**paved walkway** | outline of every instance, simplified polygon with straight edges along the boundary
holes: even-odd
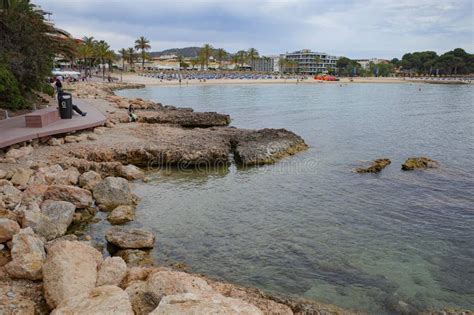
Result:
[[[99,110],[83,101],[76,98],[73,102],[75,104],[83,111],[88,112],[86,117],[79,116],[75,112],[72,119],[66,119],[57,121],[42,128],[27,128],[25,125],[25,119],[24,115],[19,116],[0,121],[0,148],[2,148],[18,143],[30,140],[58,134],[91,128],[102,125],[106,122],[106,118]]]

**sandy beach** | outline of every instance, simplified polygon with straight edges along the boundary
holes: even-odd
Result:
[[[396,83],[411,84],[417,83],[440,84],[467,84],[469,81],[464,81],[449,79],[444,80],[437,78],[410,78],[388,77],[359,77],[351,79],[349,78],[341,78],[340,81],[322,81],[311,78],[301,81],[296,80],[298,79],[215,79],[204,82],[197,79],[191,80],[184,80],[180,83],[176,80],[164,80],[160,81],[160,79],[142,76],[137,74],[122,74],[122,81],[126,83],[144,84],[148,86],[163,86],[196,85],[214,85],[237,84],[351,84],[355,83],[390,84]],[[114,76],[120,78],[119,74]]]

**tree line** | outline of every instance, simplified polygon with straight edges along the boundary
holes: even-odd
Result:
[[[368,69],[363,69],[361,64],[354,60],[344,57],[338,59],[336,66],[338,74],[344,76],[351,76],[355,75],[364,76],[387,76],[395,74],[408,75],[464,75],[474,73],[474,54],[467,53],[463,48],[457,48],[440,55],[433,51],[426,51],[407,53],[403,55],[401,59],[395,58],[379,63],[369,63]]]

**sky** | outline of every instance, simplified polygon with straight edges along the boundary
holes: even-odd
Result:
[[[189,0],[132,0],[33,0],[32,2],[53,13],[52,18],[57,26],[66,30],[76,37],[92,36],[97,39],[104,39],[116,50],[133,46],[136,38],[144,36],[151,41],[152,51],[201,45],[208,43],[217,48],[223,48],[230,52],[254,47],[263,55],[271,55],[305,49],[353,58],[400,58],[405,52],[432,50],[441,53],[460,47],[472,53],[474,49],[474,21],[473,0]]]

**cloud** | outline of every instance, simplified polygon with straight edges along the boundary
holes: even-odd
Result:
[[[53,12],[53,18],[57,25],[69,31],[76,37],[91,36],[108,41],[114,49],[132,46],[135,38],[143,35],[150,39],[154,50],[188,46],[198,46],[207,43],[233,51],[255,47],[263,54],[274,54],[306,48],[351,57],[399,57],[407,51],[422,50],[432,50],[443,52],[458,47],[473,51],[473,20],[471,0],[333,0],[244,0],[224,1],[216,0],[162,1],[140,0],[130,1],[112,0],[104,1],[82,0],[33,0],[44,8]]]

